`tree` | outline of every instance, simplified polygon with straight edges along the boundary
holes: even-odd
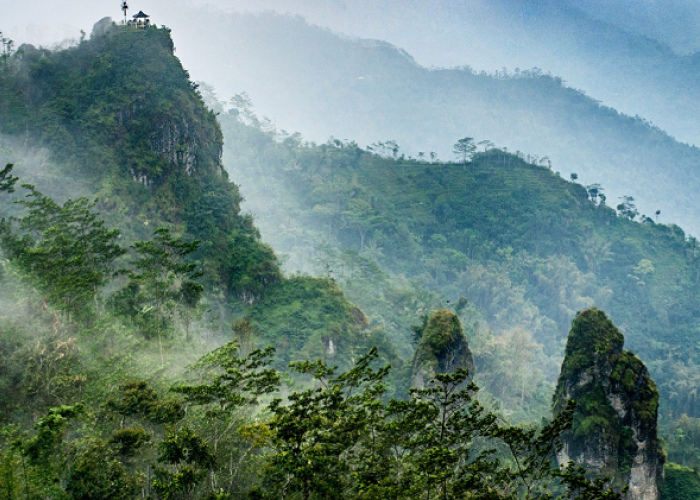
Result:
[[[14,50],[14,41],[10,39],[3,36],[2,32],[0,32],[0,44],[2,44],[2,54],[0,54],[0,59],[3,63],[3,67],[6,68]]]
[[[65,476],[67,462],[68,458],[63,441],[69,423],[84,411],[84,406],[80,404],[71,406],[63,405],[56,407],[49,408],[45,415],[40,418],[34,426],[35,434],[23,440],[18,440],[16,445],[21,449],[22,454],[26,460],[22,463],[25,494],[28,498],[61,498],[60,482]],[[33,495],[28,492],[30,487],[36,490]]]
[[[146,335],[157,335],[160,343],[163,332],[168,328],[172,311],[179,305],[190,308],[195,307],[200,300],[203,289],[201,285],[193,281],[203,274],[195,262],[187,262],[187,256],[196,251],[201,241],[186,242],[182,239],[172,237],[168,228],[162,227],[155,230],[153,240],[135,242],[132,246],[137,257],[132,260],[132,268],[128,271],[129,281],[125,288],[116,295],[115,302],[117,309],[135,319]]]
[[[201,311],[198,307],[204,291],[204,287],[199,283],[189,280],[184,280],[180,288],[178,297],[180,306],[180,315],[185,325],[185,340],[188,341],[190,334],[190,326],[193,320],[197,318],[201,318]]]
[[[589,197],[592,202],[597,203],[599,196],[602,196],[602,192],[605,188],[602,188],[600,184],[597,183],[586,186]],[[603,204],[603,201],[600,202]]]
[[[112,451],[103,441],[93,440],[82,450],[75,457],[67,474],[65,491],[72,500],[132,500],[138,491],[141,482],[139,477],[128,473],[123,463],[116,459]]]
[[[107,229],[104,223],[93,210],[98,200],[90,201],[86,198],[70,199],[61,206],[28,184],[22,184],[28,192],[24,199],[16,202],[26,207],[29,212],[23,217],[0,221],[0,243],[7,257],[18,266],[27,280],[41,291],[49,303],[69,314],[69,318],[73,315],[87,316],[90,309],[90,304],[100,287],[108,282],[115,274],[113,262],[126,251],[116,242],[120,234],[117,229]],[[9,191],[17,178],[10,177],[8,167],[0,173],[4,188]],[[13,222],[18,222],[18,230],[15,230]]]
[[[487,140],[483,140],[478,143],[479,146],[483,146],[485,152],[489,151],[491,149],[495,148],[495,144],[491,141]]]
[[[13,164],[6,164],[5,168],[0,172],[0,192],[14,192],[14,184],[17,182],[18,178],[10,174],[13,168]]]
[[[166,464],[166,467],[156,467],[153,488],[159,498],[164,500],[187,499],[191,498],[199,483],[206,478],[207,473],[215,464],[215,459],[205,440],[186,426],[177,431],[172,429],[168,431],[166,437],[159,445],[159,462]]]
[[[632,269],[632,274],[627,276],[637,281],[637,285],[644,287],[646,283],[647,276],[653,273],[655,269],[652,262],[648,259],[641,259],[636,266]]]
[[[197,413],[202,416],[200,431],[211,444],[213,457],[218,457],[217,464],[213,469],[214,482],[230,494],[251,479],[241,473],[241,463],[255,445],[246,442],[236,430],[246,423],[246,412],[256,405],[260,396],[270,393],[278,387],[280,378],[276,371],[268,368],[274,351],[270,348],[263,350],[256,350],[244,357],[240,355],[239,345],[236,341],[232,341],[206,355],[191,367],[190,371],[197,374],[198,382],[173,386],[170,390],[185,397],[185,403],[190,409],[190,415]],[[254,475],[254,471],[243,468],[243,472]]]
[[[351,198],[348,203],[347,210],[342,212],[345,219],[350,226],[356,228],[360,237],[360,252],[364,251],[365,245],[365,239],[368,233],[379,227],[384,226],[387,222],[387,218],[374,208],[370,202],[360,198]]]
[[[470,162],[476,150],[476,146],[473,139],[474,138],[466,137],[459,140],[454,144],[454,154],[460,159],[463,164]]]
[[[322,361],[314,362],[292,363],[291,368],[301,374],[311,375],[318,386],[290,395],[288,404],[284,405],[281,399],[276,399],[269,405],[273,416],[268,426],[272,433],[271,443],[276,451],[269,458],[269,464],[263,482],[264,490],[259,495],[284,498],[298,495],[303,499],[320,498],[344,498],[350,485],[349,481],[348,452],[365,434],[367,427],[365,404],[369,404],[385,391],[385,385],[382,380],[389,368],[374,370],[369,366],[376,356],[375,349],[358,360],[355,368],[336,377],[334,368],[328,368]]]
[[[589,482],[584,470],[571,464],[560,469],[552,460],[560,446],[559,436],[571,427],[574,406],[572,402],[550,422],[537,429],[501,425],[494,414],[486,412],[475,397],[478,388],[468,380],[469,374],[462,368],[451,374],[438,374],[421,390],[412,389],[409,400],[384,400],[388,367],[375,369],[376,350],[372,350],[348,372],[339,374],[321,362],[292,364],[295,370],[313,376],[314,384],[310,389],[290,395],[286,405],[278,398],[269,406],[273,416],[268,426],[273,449],[260,489],[253,492],[252,498],[351,499],[363,500],[396,499],[455,500],[465,498],[485,500],[550,499],[620,500],[620,495],[605,486],[606,478]]]
[[[616,206],[619,216],[627,218],[630,220],[634,220],[635,217],[639,214],[634,203],[634,198],[630,196],[624,196],[621,198],[622,202]]]
[[[184,396],[188,405],[208,406],[211,417],[233,412],[236,408],[255,404],[259,396],[269,393],[276,389],[280,379],[275,371],[266,367],[270,364],[274,349],[270,347],[264,350],[255,350],[246,357],[239,357],[239,345],[237,341],[232,341],[216,349],[199,360],[190,368],[201,372],[202,383],[193,385],[180,385],[172,387],[171,390]]]

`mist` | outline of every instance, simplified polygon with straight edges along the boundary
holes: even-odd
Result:
[[[487,397],[485,405],[510,422],[539,422],[552,415],[552,395],[567,369],[573,318],[607,311],[616,345],[611,363],[618,363],[623,333],[632,352],[622,355],[633,372],[611,370],[634,399],[644,379],[651,411],[644,418],[657,427],[659,392],[668,420],[699,417],[694,388],[700,376],[696,344],[700,313],[700,243],[689,235],[700,235],[700,150],[692,145],[700,109],[694,86],[700,73],[693,37],[673,36],[674,20],[692,30],[692,4],[649,2],[628,17],[632,2],[605,6],[572,0],[300,1],[155,1],[130,2],[129,16],[143,9],[164,29],[112,28],[104,19],[121,20],[119,2],[4,5],[3,38],[56,50],[6,52],[0,60],[5,136],[0,136],[0,165],[15,163],[15,174],[58,202],[88,195],[103,218],[89,241],[91,215],[67,209],[54,218],[32,210],[57,211],[58,205],[32,191],[45,204],[13,203],[27,193],[19,185],[0,208],[1,228],[0,296],[0,372],[12,361],[3,403],[28,430],[50,404],[65,403],[48,389],[58,371],[35,371],[35,352],[70,347],[68,355],[58,352],[68,402],[81,400],[86,386],[93,409],[103,411],[137,376],[165,393],[171,384],[238,365],[215,353],[189,373],[183,367],[223,344],[237,357],[236,338],[248,353],[256,346],[276,348],[272,368],[284,371],[291,361],[320,359],[345,370],[374,345],[378,364],[395,367],[387,389],[404,398],[431,339],[428,325],[433,312],[455,319],[459,343],[471,346],[469,369]],[[183,396],[189,410],[173,417],[178,426],[191,422],[222,453],[241,449],[229,412],[216,398],[197,403]],[[92,272],[94,282],[73,278],[83,248],[107,262]],[[253,486],[265,463],[253,456],[240,470],[248,485],[229,472],[232,485]],[[137,416],[132,412],[93,426],[104,441]],[[25,380],[17,373],[39,377],[39,397],[20,388]],[[144,452],[138,476],[143,483],[154,465]],[[287,376],[281,396],[305,383]],[[2,191],[11,191],[14,180],[3,173]],[[152,443],[172,432],[164,427]],[[154,408],[138,409],[146,420]]]
[[[450,67],[468,65],[476,70],[525,69],[537,67],[561,77],[571,86],[583,90],[603,103],[632,116],[639,115],[656,124],[681,141],[694,144],[700,136],[700,127],[697,123],[698,105],[692,90],[695,74],[683,76],[683,67],[692,63],[687,56],[699,48],[700,9],[690,1],[601,2],[596,0],[545,1],[517,0],[484,1],[438,0],[432,2],[387,0],[375,1],[305,0],[292,3],[275,0],[249,1],[145,0],[131,5],[130,13],[142,10],[151,15],[154,22],[171,26],[179,55],[195,80],[209,81],[225,96],[241,90],[231,88],[223,81],[213,81],[207,68],[221,63],[221,53],[211,49],[218,43],[201,23],[220,18],[217,12],[253,12],[274,11],[302,16],[310,22],[353,37],[383,40],[407,51],[420,64],[427,67]],[[50,45],[67,39],[79,40],[81,30],[89,34],[93,23],[105,16],[120,19],[119,1],[41,3],[37,0],[15,4],[3,0],[3,33],[21,43]]]

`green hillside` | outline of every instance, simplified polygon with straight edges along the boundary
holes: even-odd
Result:
[[[472,158],[468,140],[463,163],[444,164],[395,158],[390,143],[371,154],[352,143],[302,144],[298,136],[278,135],[243,105],[222,117],[224,132],[175,56],[168,28],[126,28],[101,20],[90,37],[67,49],[51,51],[27,46],[3,54],[0,66],[0,159],[9,163],[0,172],[0,490],[4,498],[209,500],[293,498],[322,499],[539,498],[619,500],[620,495],[573,466],[560,470],[552,460],[557,438],[573,425],[572,403],[550,422],[546,411],[570,313],[596,299],[629,331],[628,338],[658,371],[676,369],[687,360],[688,376],[672,380],[657,372],[661,385],[682,395],[669,407],[693,424],[691,395],[678,384],[693,382],[692,350],[661,359],[656,350],[676,347],[694,326],[693,320],[657,303],[674,284],[692,309],[694,246],[677,227],[627,220],[634,207],[623,206],[618,215],[582,186],[564,181],[549,170],[495,149]],[[419,391],[409,389],[413,347],[433,326],[428,317],[437,308],[459,332],[459,349],[470,359],[449,373],[434,373]],[[290,252],[279,257],[263,242],[252,215],[241,213],[242,196],[229,176],[264,192],[270,213],[258,219]],[[676,335],[656,335],[663,310],[676,322]],[[475,356],[476,383],[485,385],[482,407],[471,379],[471,350]],[[227,138],[230,175],[221,163],[224,133]],[[299,270],[283,275],[280,262]],[[680,283],[667,269],[685,273]],[[632,304],[651,310],[642,317]]]
[[[595,305],[606,310],[625,334],[629,347],[645,361],[662,394],[662,416],[698,415],[693,381],[698,380],[696,336],[700,322],[698,242],[676,226],[657,223],[650,217],[636,215],[632,202],[613,209],[596,190],[562,178],[556,173],[495,148],[461,163],[435,163],[395,156],[390,143],[369,152],[352,143],[333,140],[321,145],[303,144],[299,137],[256,128],[256,118],[245,108],[222,116],[227,170],[238,180],[266,239],[277,251],[288,254],[288,270],[327,272],[337,278],[350,296],[404,348],[411,346],[408,331],[395,317],[412,313],[419,324],[420,309],[390,298],[408,282],[415,284],[413,298],[421,288],[454,302],[463,295],[473,307],[462,309],[473,329],[469,334],[484,387],[511,409],[521,409],[523,399],[530,401],[526,408],[545,408],[563,356],[566,335],[575,312]],[[358,276],[372,276],[376,285],[362,289]]]
[[[240,215],[240,198],[236,186],[228,181],[220,163],[222,138],[213,113],[205,108],[186,72],[173,56],[174,49],[168,30],[164,28],[132,32],[113,30],[63,51],[53,52],[25,45],[6,61],[1,85],[7,106],[3,109],[0,133],[15,135],[22,133],[28,142],[48,148],[58,161],[71,167],[60,173],[65,177],[80,177],[88,182],[90,191],[100,198],[99,209],[109,214],[110,223],[121,226],[129,239],[144,238],[165,221],[192,238],[202,239],[200,256],[209,282],[225,292],[241,296],[259,294],[265,286],[280,281],[275,258],[270,249],[261,243],[251,221]],[[49,189],[61,196],[71,195],[56,189],[57,181]],[[23,166],[19,164],[16,171],[21,175]]]
[[[322,358],[346,368],[371,347],[379,344],[381,361],[401,365],[381,329],[368,330],[366,319],[334,283],[325,279],[284,278],[272,249],[261,241],[251,216],[240,212],[240,193],[221,165],[222,135],[214,113],[208,109],[177,59],[168,28],[128,29],[100,22],[91,38],[67,49],[52,51],[26,46],[4,54],[0,63],[0,159],[10,164],[2,172],[0,285],[2,292],[0,322],[0,488],[7,497],[96,498],[80,492],[79,475],[100,482],[92,473],[97,464],[107,459],[107,474],[118,487],[109,498],[130,498],[140,484],[158,490],[142,473],[156,458],[156,447],[144,444],[151,439],[166,440],[174,423],[188,440],[182,399],[173,399],[167,388],[187,376],[186,367],[208,352],[250,356],[241,369],[253,371],[270,363],[284,371],[290,361]],[[93,430],[71,428],[71,439],[60,443],[68,422],[75,419]],[[18,460],[31,456],[23,485],[18,485]],[[278,345],[278,356],[253,350],[258,346]],[[176,481],[165,465],[157,481]],[[254,481],[254,475],[242,470],[244,481]],[[109,451],[119,441],[123,455]],[[252,409],[235,416],[241,424]],[[269,371],[271,388],[280,377]],[[117,429],[124,432],[108,439],[120,418]],[[232,408],[250,407],[248,403],[234,402]],[[287,329],[294,328],[293,342],[288,340]],[[192,414],[203,425],[204,414]],[[135,463],[126,458],[141,453]],[[222,417],[224,428],[233,421]]]

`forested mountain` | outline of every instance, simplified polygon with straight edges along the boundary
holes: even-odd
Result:
[[[16,52],[9,43],[0,60],[0,130],[2,138],[0,184],[3,219],[0,223],[2,310],[0,317],[0,487],[4,498],[169,498],[219,491],[214,485],[198,486],[216,470],[229,470],[221,477],[221,489],[243,491],[256,481],[253,461],[244,461],[257,438],[222,437],[216,434],[248,421],[256,397],[278,387],[279,377],[268,365],[284,370],[291,360],[326,359],[346,369],[375,345],[372,357],[397,367],[387,381],[401,384],[401,363],[380,329],[368,330],[366,318],[330,279],[282,276],[274,251],[262,242],[250,216],[240,213],[241,196],[221,165],[222,135],[213,111],[208,110],[176,57],[168,28],[139,29],[114,26],[110,19],[95,25],[92,37],[64,50],[51,51],[26,45]],[[193,407],[184,405],[186,388],[176,400],[167,391],[174,384],[210,383],[221,413],[209,428],[208,397],[194,397]],[[184,368],[209,352],[196,381]],[[226,467],[234,452],[242,470],[234,472]],[[198,424],[183,420],[188,406]],[[283,390],[300,387],[288,376]],[[254,350],[258,344],[277,346],[263,351]],[[230,375],[212,382],[222,370]],[[188,455],[197,446],[197,457]]]
[[[330,136],[353,140],[363,146],[392,139],[400,146],[399,154],[429,156],[434,150],[442,160],[453,160],[452,143],[463,137],[492,141],[496,145],[552,165],[566,176],[575,171],[584,185],[600,183],[613,206],[624,196],[634,197],[641,212],[650,216],[660,209],[662,221],[677,223],[693,235],[699,232],[696,198],[700,150],[679,143],[642,119],[628,117],[565,85],[560,78],[537,71],[484,74],[465,69],[428,69],[416,64],[408,54],[384,42],[349,39],[309,25],[301,19],[267,13],[259,16],[235,14],[206,18],[206,31],[218,34],[207,52],[216,52],[219,45],[229,48],[218,64],[201,64],[196,73],[223,88],[248,92],[260,115],[268,116],[282,129],[301,131],[308,140],[324,141]]]
[[[192,257],[198,260],[204,284],[211,293],[218,295],[221,306],[236,308],[259,303],[267,291],[274,290],[291,302],[288,313],[300,307],[292,302],[307,293],[322,299],[340,294],[333,286],[313,281],[297,287],[283,280],[273,251],[261,241],[249,215],[241,214],[238,187],[229,180],[221,165],[222,137],[213,112],[206,109],[182,66],[173,56],[174,45],[166,28],[134,32],[110,30],[111,20],[96,24],[94,37],[66,50],[53,52],[26,45],[4,61],[2,118],[0,131],[8,135],[5,161],[17,163],[16,173],[61,200],[76,194],[71,189],[73,182],[63,183],[60,178],[80,178],[78,194],[90,193],[99,200],[96,208],[104,213],[107,222],[120,228],[125,245],[147,237],[164,224],[180,236],[201,242]],[[330,322],[352,319],[352,307],[341,297],[330,315],[318,312]],[[36,165],[36,155],[23,157],[22,152],[44,149],[53,160],[46,169]],[[309,320],[301,311],[291,325],[301,329]],[[308,333],[318,330],[312,328],[295,340],[304,345]],[[357,336],[357,331],[352,328],[344,333]],[[350,359],[350,347],[341,356]],[[316,315],[309,304],[309,315]]]
[[[559,436],[575,426],[575,403],[558,402],[552,414],[551,398],[571,320],[577,312],[595,304],[609,311],[660,387],[671,455],[685,466],[697,463],[696,429],[697,349],[690,348],[700,320],[698,243],[679,228],[639,216],[631,199],[609,208],[601,188],[569,182],[542,163],[487,144],[479,154],[472,138],[456,142],[457,162],[405,158],[392,140],[363,149],[351,141],[304,143],[300,135],[284,133],[256,115],[246,96],[236,96],[225,113],[206,86],[193,83],[176,57],[169,28],[118,26],[104,18],[77,44],[54,50],[4,43],[0,63],[0,162],[0,249],[0,490],[7,498],[106,499],[418,499],[622,498],[603,478],[594,479],[582,468],[553,461]],[[694,487],[695,471],[677,466],[675,491]],[[241,211],[242,195],[249,195],[258,220]]]
[[[327,273],[339,280],[348,294],[401,343],[409,342],[407,329],[400,321],[402,305],[392,310],[393,287],[409,279],[455,303],[461,295],[485,314],[470,333],[482,385],[498,398],[507,410],[546,411],[563,353],[564,343],[574,312],[595,305],[607,310],[623,331],[631,349],[645,360],[662,393],[664,415],[678,417],[685,413],[697,417],[694,386],[698,376],[695,337],[700,322],[698,242],[677,226],[660,224],[648,217],[636,221],[634,205],[625,201],[617,210],[607,205],[599,191],[562,178],[547,168],[495,148],[454,163],[431,163],[424,160],[396,158],[390,147],[374,152],[364,151],[354,143],[333,140],[321,145],[302,144],[300,138],[269,130],[245,107],[221,117],[226,143],[224,158],[231,175],[239,180],[264,236],[277,251],[288,254],[287,269]],[[466,318],[478,312],[465,308]]]

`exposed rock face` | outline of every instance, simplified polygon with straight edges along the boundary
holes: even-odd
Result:
[[[177,121],[169,120],[161,123],[157,132],[154,136],[151,141],[153,149],[158,152],[160,156],[169,160],[172,165],[180,166],[188,175],[192,172],[195,166],[197,147],[197,139],[190,130],[191,123],[186,119],[182,119],[179,123]]]
[[[559,412],[570,398],[577,402],[572,429],[563,436],[563,448],[557,459],[564,464],[571,460],[590,469],[593,475],[605,475],[611,477],[614,486],[621,487],[628,484],[627,500],[659,500],[659,483],[663,476],[663,456],[657,438],[658,391],[642,361],[629,351],[623,350],[624,337],[601,310],[590,309],[577,314],[568,337],[565,357],[554,398],[554,411]]]
[[[436,311],[423,327],[421,337],[414,356],[412,375],[412,386],[419,389],[424,388],[425,384],[437,373],[451,373],[461,368],[467,369],[472,376],[474,369],[473,357],[468,345],[464,331],[457,315],[451,311],[443,309]]]

